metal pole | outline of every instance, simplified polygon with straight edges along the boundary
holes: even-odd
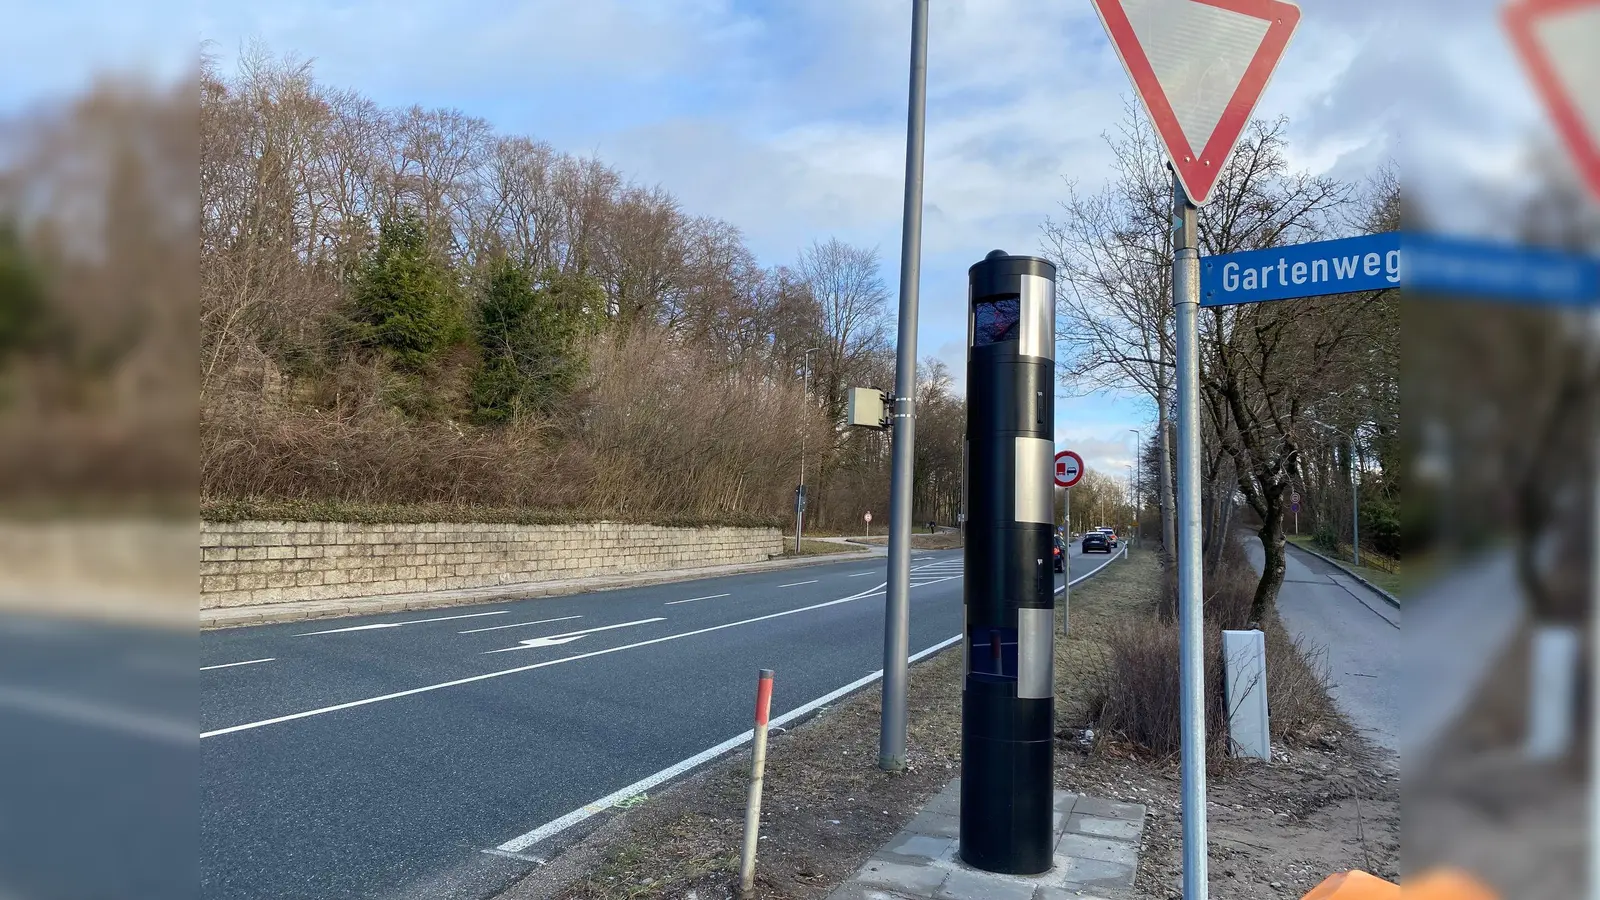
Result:
[[[753,893],[755,860],[758,842],[761,804],[768,735],[768,726],[774,671],[763,669],[759,671],[752,746],[753,750],[751,774],[747,797],[746,818],[740,868],[740,897],[748,897]]]
[[[802,447],[800,461],[800,490],[796,500],[796,527],[795,550],[796,556],[800,555],[804,515],[805,458],[807,443],[806,421],[802,420]],[[803,397],[809,408],[809,358],[812,353],[816,352],[821,348],[808,348],[803,355]]]
[[[1064,488],[1064,505],[1065,533],[1063,537],[1063,588],[1061,594],[1061,614],[1059,618],[1059,630],[1064,636],[1068,629],[1067,621],[1070,610],[1070,599],[1072,575],[1070,562],[1071,558],[1072,529],[1071,520],[1071,487]]]
[[[1136,435],[1135,460],[1135,478],[1136,482],[1134,511],[1135,525],[1134,537],[1136,541],[1141,541],[1142,497],[1142,434],[1139,429],[1128,429]]]
[[[885,771],[899,771],[905,768],[907,719],[906,699],[909,647],[909,574],[913,479],[917,333],[922,213],[928,0],[913,0],[912,32],[898,326],[888,557],[879,767]]]
[[[1353,562],[1355,566],[1360,567],[1359,544],[1359,480],[1355,452],[1355,444],[1352,436],[1350,440],[1350,455],[1352,495]]]
[[[1205,900],[1208,896],[1204,684],[1204,640],[1202,614],[1201,526],[1199,457],[1200,453],[1198,312],[1200,281],[1196,206],[1192,205],[1174,174],[1173,288],[1176,325],[1178,394],[1177,551],[1179,599],[1180,656],[1182,836],[1182,895],[1185,900]]]

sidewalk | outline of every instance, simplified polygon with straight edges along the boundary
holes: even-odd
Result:
[[[666,570],[618,575],[507,584],[460,590],[421,592],[328,600],[290,602],[199,610],[201,630],[337,617],[444,608],[480,603],[548,597],[777,570],[856,559],[870,559],[884,554],[858,551],[773,559],[761,562]]]
[[[1105,900],[1128,895],[1136,874],[1145,810],[1142,805],[1108,801],[1058,790],[1054,793],[1056,844],[1053,869],[1039,876],[1011,876],[978,871],[967,866],[958,859],[960,777],[947,784],[900,833],[874,855],[852,878],[834,891],[827,900],[1058,900],[1098,898]]]

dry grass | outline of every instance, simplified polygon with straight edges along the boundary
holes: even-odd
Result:
[[[1143,608],[1099,617],[1119,624],[1104,627],[1090,666],[1082,675],[1085,687],[1082,723],[1099,729],[1098,741],[1158,757],[1175,755],[1181,747],[1178,625],[1144,600]],[[1338,720],[1327,693],[1327,680],[1321,652],[1293,639],[1274,617],[1265,626],[1267,658],[1267,689],[1272,737],[1300,745],[1319,737]],[[1226,758],[1227,736],[1220,631],[1245,628],[1256,579],[1241,549],[1236,544],[1225,551],[1222,565],[1205,584],[1205,686],[1208,758],[1218,762]],[[1175,581],[1150,554],[1133,559],[1123,579],[1135,593],[1148,598],[1159,588],[1163,607],[1175,607]]]
[[[936,534],[913,533],[911,537],[911,545],[914,550],[936,550],[960,548],[964,546],[964,538],[960,532],[940,532]],[[870,538],[860,537],[855,539],[862,543],[878,546],[885,546],[888,542],[887,536],[874,536]]]

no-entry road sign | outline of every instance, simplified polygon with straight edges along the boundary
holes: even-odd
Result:
[[[1085,469],[1084,463],[1079,455],[1069,449],[1057,453],[1054,459],[1055,473],[1055,483],[1058,487],[1069,488],[1075,485],[1081,478]]]
[[[1600,56],[1595,49],[1600,43],[1600,0],[1515,0],[1504,8],[1504,23],[1514,45],[1590,193],[1600,200]]]
[[[1178,178],[1192,204],[1204,204],[1248,122],[1300,19],[1300,7],[1286,0],[1092,0],[1095,7],[1174,166]]]

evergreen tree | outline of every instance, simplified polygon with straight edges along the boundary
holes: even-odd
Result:
[[[352,294],[354,323],[360,341],[385,353],[403,367],[415,371],[427,368],[459,335],[461,326],[457,291],[452,267],[429,249],[424,221],[413,211],[405,210],[382,221],[377,247],[359,269]]]
[[[525,269],[504,256],[495,263],[486,285],[479,311],[476,336],[481,352],[481,365],[473,380],[474,415],[482,422],[507,422],[526,412],[550,413],[570,397],[585,369],[583,341],[592,331],[604,306],[604,292],[590,278],[545,272],[542,285],[536,285]]]

